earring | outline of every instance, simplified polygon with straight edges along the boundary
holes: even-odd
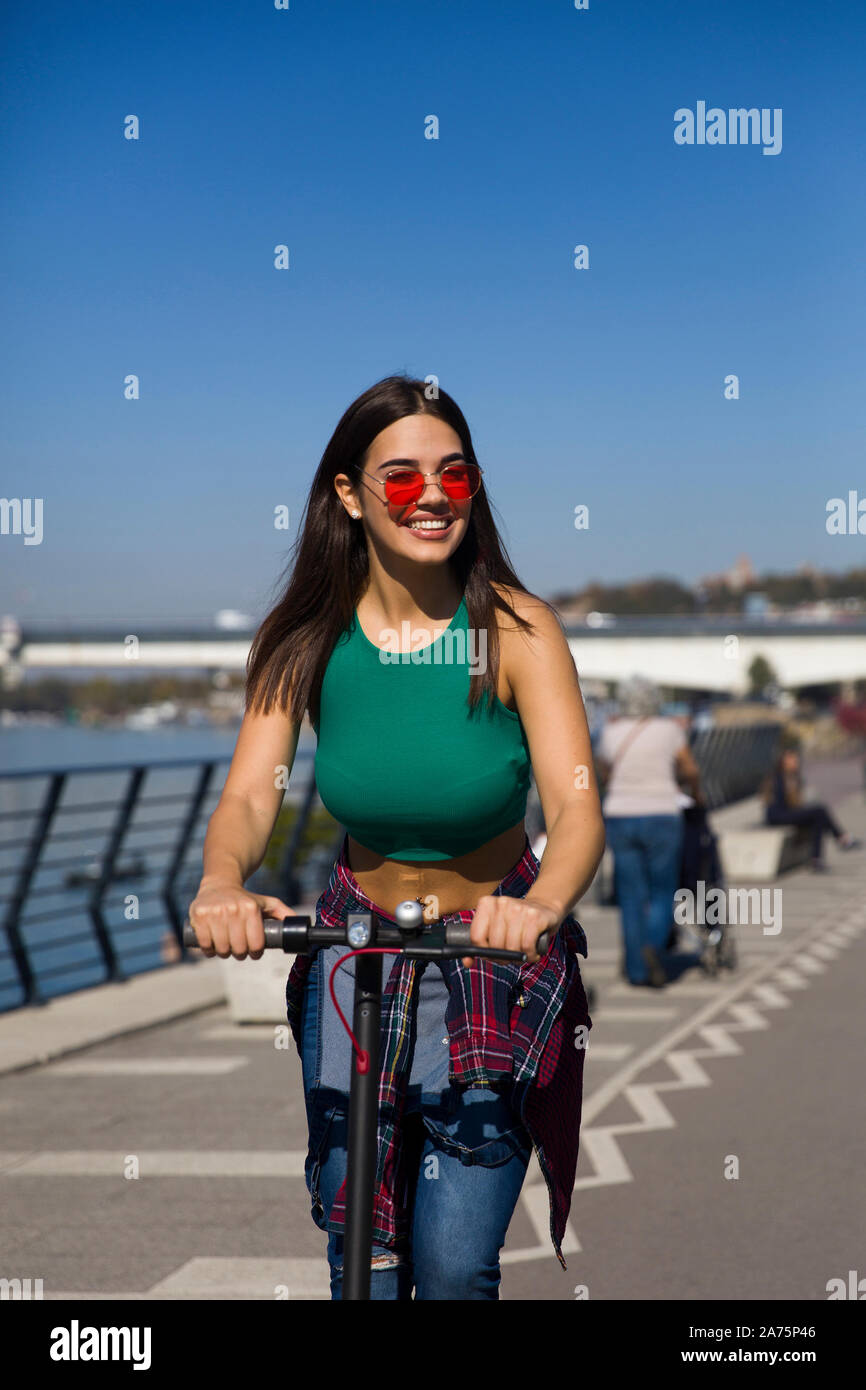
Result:
[[[358,518],[360,515],[359,511],[355,510],[353,510],[351,514],[353,518]]]

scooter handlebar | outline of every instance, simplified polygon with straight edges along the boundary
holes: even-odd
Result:
[[[462,946],[471,947],[471,924],[460,922],[446,925],[446,940],[449,946],[458,947]],[[540,956],[544,955],[549,948],[550,940],[550,933],[546,930],[537,939],[536,948]],[[523,953],[510,953],[517,955]]]
[[[279,949],[291,953],[303,953],[308,950],[311,944],[342,944],[344,939],[337,933],[315,928],[309,915],[299,915],[276,919],[264,919],[265,949]],[[470,924],[459,922],[445,924],[444,932],[446,946],[450,948],[465,948],[467,952],[488,954],[484,948],[475,947],[471,941]],[[198,948],[199,944],[193,927],[187,919],[183,928],[183,945],[188,948]],[[540,956],[546,954],[550,944],[550,933],[545,930],[538,939],[536,948]],[[514,959],[524,958],[521,952],[489,950],[492,958]],[[399,950],[401,939],[399,929],[392,929],[386,933],[397,930],[397,940],[392,943],[389,939],[386,944],[395,944]]]
[[[265,948],[295,951],[299,950],[299,943],[287,944],[287,932],[306,933],[312,925],[310,915],[288,916],[282,919],[264,919]],[[183,945],[188,948],[198,948],[199,944],[195,931],[188,919],[183,925]]]

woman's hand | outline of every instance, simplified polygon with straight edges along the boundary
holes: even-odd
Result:
[[[536,898],[516,898],[505,895],[486,895],[479,898],[470,927],[470,935],[473,945],[484,946],[523,952],[531,964],[540,959],[536,946],[537,938],[547,929],[552,937],[563,918],[554,906]],[[464,957],[461,964],[468,967],[474,958]]]
[[[265,948],[263,916],[281,919],[296,913],[278,898],[249,892],[235,882],[218,880],[202,880],[197,896],[190,905],[188,916],[203,954],[212,956],[259,959]]]

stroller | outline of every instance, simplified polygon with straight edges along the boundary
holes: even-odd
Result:
[[[725,888],[718,848],[717,838],[709,825],[706,807],[693,803],[683,809],[684,832],[680,872],[680,887],[689,890],[696,900],[698,881],[703,881],[708,892],[711,888]],[[736,947],[729,923],[684,925],[672,922],[667,944],[668,950],[675,950],[681,943],[681,932],[688,932],[695,938],[699,953],[701,967],[709,976],[717,976],[721,968],[735,969],[737,964]]]

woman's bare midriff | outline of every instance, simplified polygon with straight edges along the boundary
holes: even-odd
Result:
[[[420,862],[389,859],[365,847],[349,836],[347,849],[350,869],[365,895],[391,915],[399,903],[406,899],[430,900],[424,915],[429,919],[448,913],[475,908],[479,898],[492,892],[523,855],[526,841],[525,824],[521,822],[468,854],[446,860]]]

